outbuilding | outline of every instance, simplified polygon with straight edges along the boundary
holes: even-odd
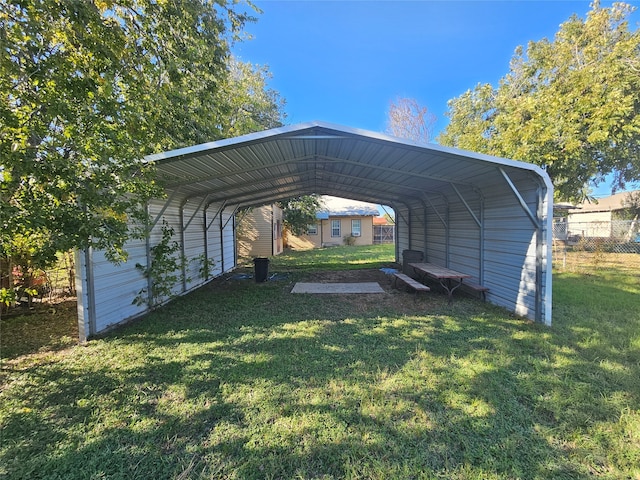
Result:
[[[82,340],[144,313],[174,295],[183,294],[236,267],[235,214],[241,208],[269,204],[295,196],[316,193],[387,205],[394,209],[396,221],[396,260],[402,264],[403,251],[421,252],[424,260],[471,275],[472,281],[490,288],[486,300],[522,316],[550,326],[552,287],[551,263],[553,190],[548,175],[536,165],[430,144],[421,144],[375,132],[312,121],[153,155],[147,159],[155,164],[167,195],[147,205],[150,221],[148,237],[128,244],[129,260],[119,265],[110,264],[99,251],[79,252],[77,260],[77,280],[80,335]],[[158,245],[167,242],[179,268],[175,275],[148,274]],[[163,279],[162,290],[155,283]]]

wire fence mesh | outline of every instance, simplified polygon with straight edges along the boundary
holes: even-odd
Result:
[[[570,221],[565,218],[554,219],[553,230],[553,262],[555,268],[567,268],[568,262],[577,268],[582,264],[586,267],[592,267],[600,262],[608,254],[617,254],[629,255],[632,263],[636,263],[636,255],[640,254],[640,222],[637,218],[632,220],[621,220],[580,222]]]

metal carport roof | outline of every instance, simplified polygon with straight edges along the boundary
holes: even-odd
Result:
[[[165,187],[174,199],[185,201],[205,197],[208,204],[223,200],[229,205],[256,206],[299,195],[314,193],[330,195],[395,206],[409,199],[441,194],[453,185],[480,188],[487,179],[499,175],[509,177],[530,173],[547,177],[541,169],[534,165],[431,144],[425,145],[375,132],[318,122],[310,122],[278,128],[148,156],[147,160],[155,163]]]

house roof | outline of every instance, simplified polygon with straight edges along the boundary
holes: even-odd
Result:
[[[629,195],[631,194],[640,195],[640,190],[629,192],[624,192],[605,197],[597,200],[597,203],[585,202],[575,207],[575,210],[571,210],[571,213],[601,212],[621,210],[630,207],[629,200]]]
[[[374,132],[319,122],[297,124],[147,156],[144,160],[155,163],[160,178],[171,200],[209,204],[220,202],[228,206],[247,207],[258,206],[301,195],[314,193],[349,198],[396,207],[411,201],[422,201],[453,194],[460,189],[480,189],[505,175],[510,183],[535,175],[552,188],[546,174],[536,165],[430,144],[423,144]]]
[[[374,217],[373,220],[373,225],[386,225],[390,224],[386,217]]]
[[[342,216],[378,216],[379,213],[376,205],[371,203],[359,201],[351,199],[335,197],[326,195],[321,197],[321,199],[323,206],[319,214],[323,217],[317,217],[325,219],[329,217]]]

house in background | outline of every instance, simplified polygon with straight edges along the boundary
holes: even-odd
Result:
[[[246,258],[251,257],[266,257],[278,255],[283,251],[283,210],[275,204],[271,204],[249,210],[239,219],[237,229],[237,240],[238,256]]]
[[[307,234],[296,236],[289,234],[287,240],[288,247],[295,249],[306,249],[349,244],[354,245],[372,245],[374,238],[373,219],[379,215],[376,204],[328,196],[322,196],[323,209],[317,214],[317,223],[309,225]]]
[[[607,238],[625,236],[630,236],[637,228],[638,216],[634,199],[640,198],[640,190],[620,193],[599,199],[597,203],[584,202],[573,209],[569,209],[566,219],[568,237]]]

